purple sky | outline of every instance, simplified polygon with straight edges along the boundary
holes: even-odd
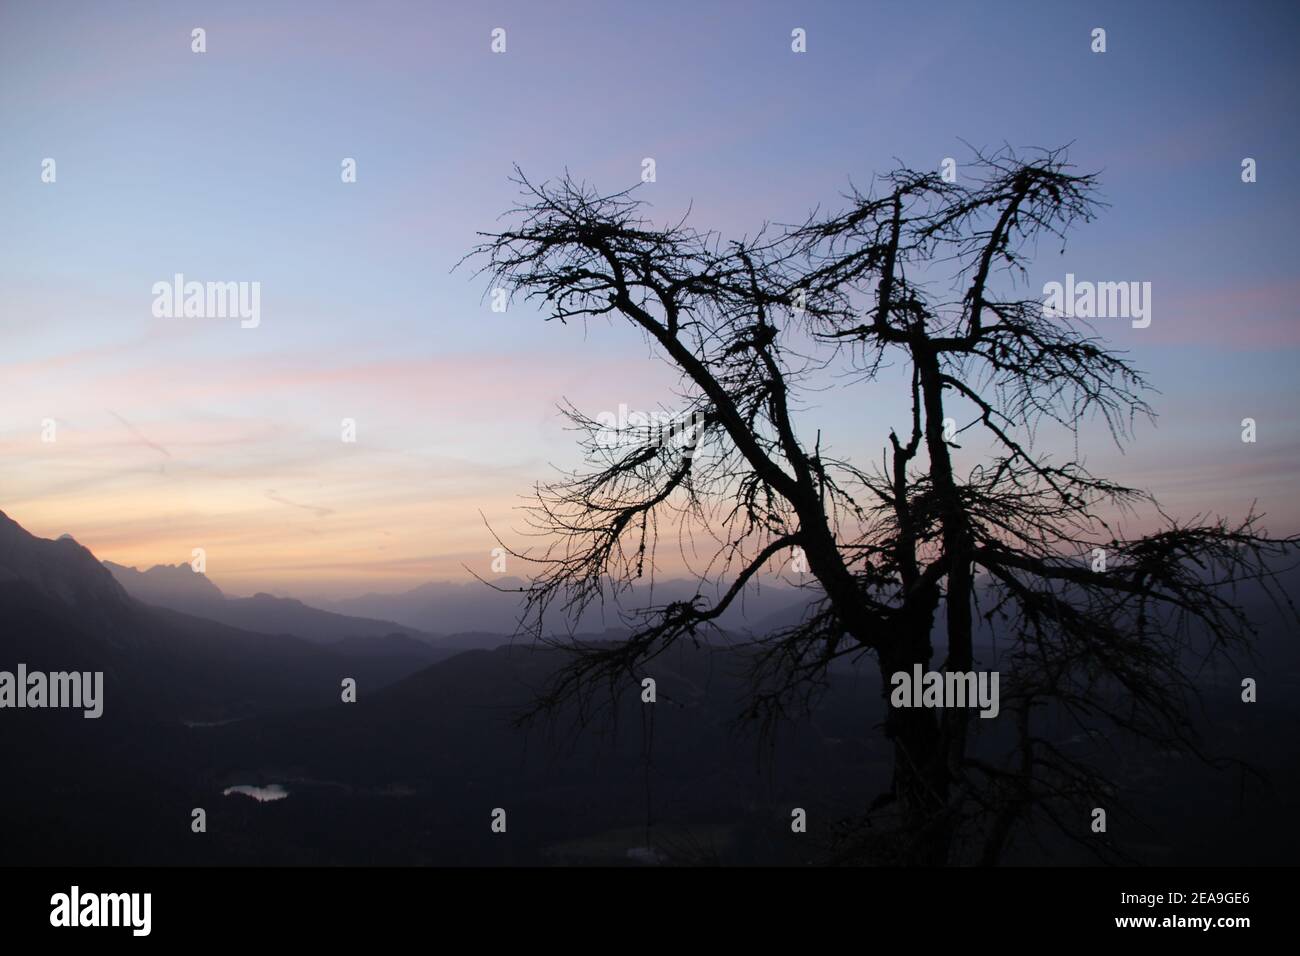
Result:
[[[478,512],[507,530],[531,484],[578,460],[554,406],[565,397],[589,413],[671,405],[673,376],[621,325],[556,326],[522,303],[493,314],[472,271],[450,269],[513,200],[512,162],[539,180],[569,171],[610,191],[637,182],[645,156],[656,159],[657,181],[640,190],[664,221],[693,206],[692,223],[738,237],[768,220],[793,221],[896,162],[929,168],[974,146],[1072,144],[1071,159],[1100,173],[1108,209],[1059,250],[1042,247],[1028,285],[1065,277],[1153,283],[1153,322],[1146,330],[1108,319],[1098,329],[1150,374],[1160,419],[1119,455],[1101,432],[1085,431],[1082,446],[1094,471],[1156,491],[1175,514],[1240,513],[1257,499],[1274,532],[1300,530],[1294,478],[1300,458],[1294,384],[1300,333],[1292,233],[1297,205],[1294,4],[632,3],[18,3],[0,6],[0,508],[37,534],[71,533],[102,557],[137,566],[186,561],[203,546],[213,580],[237,594],[264,587],[305,596],[399,587],[487,568],[491,543]],[[904,407],[886,383],[813,395],[806,412],[842,457],[875,458]],[[260,325],[241,329],[239,319],[155,318],[151,287],[179,273],[195,279],[261,283]],[[1258,160],[1258,183],[1240,181],[1242,158]],[[1107,29],[1107,53],[1090,52],[1092,28]],[[339,181],[344,157],[357,159],[357,183]],[[1241,442],[1242,418],[1257,419],[1258,442]],[[807,30],[807,54],[790,51],[793,28]],[[206,29],[207,53],[191,53],[192,28]],[[341,419],[356,419],[357,442],[340,441]],[[506,29],[506,53],[490,52],[493,28]],[[43,159],[56,160],[57,182],[41,182]],[[41,441],[44,420],[56,421],[56,441]]]

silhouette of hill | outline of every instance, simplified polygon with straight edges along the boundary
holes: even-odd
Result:
[[[13,785],[0,789],[0,864],[468,864],[798,863],[820,858],[842,820],[855,816],[888,785],[888,742],[866,731],[884,717],[880,677],[871,659],[839,667],[809,714],[793,714],[767,748],[735,721],[746,686],[746,651],[720,642],[672,647],[646,670],[657,681],[657,702],[643,704],[636,684],[613,700],[608,716],[579,733],[573,708],[531,729],[513,723],[566,654],[522,643],[460,653],[399,634],[349,637],[327,646],[290,636],[252,632],[135,600],[86,549],[70,539],[40,540],[0,514],[0,668],[103,670],[104,714],[88,721],[78,711],[0,710],[0,761]],[[1160,863],[1282,862],[1298,849],[1292,819],[1300,762],[1277,729],[1297,726],[1297,652],[1284,627],[1263,615],[1264,639],[1250,673],[1260,677],[1260,703],[1241,705],[1232,668],[1202,672],[1206,748],[1258,765],[1270,782],[1216,773],[1183,754],[1127,747],[1066,720],[1045,723],[1057,745],[1072,754],[1091,748],[1114,769],[1143,820],[1115,818],[1114,836],[1142,859]],[[1049,842],[1015,847],[1009,862],[1081,862],[1081,850]],[[994,759],[1013,746],[1010,724],[980,721],[976,753]],[[275,784],[286,798],[263,804],[227,789]],[[793,806],[808,811],[808,833],[796,839],[788,826]],[[508,811],[508,834],[492,834],[489,815],[498,806]],[[339,690],[343,676],[357,679],[357,701],[343,704]],[[453,639],[508,645],[508,637],[478,632]],[[190,831],[192,808],[207,812],[207,833]],[[441,659],[412,661],[411,644]]]
[[[126,593],[90,553],[67,534],[54,541],[33,537],[4,513],[0,511],[0,582],[26,585],[36,593],[76,607],[92,607],[102,610],[129,605]]]
[[[248,598],[228,598],[206,575],[194,571],[186,564],[154,566],[145,572],[106,561],[104,565],[128,593],[144,603],[202,617],[242,629],[272,634],[287,634],[315,642],[332,643],[343,639],[399,635],[428,640],[434,636],[392,621],[342,615],[312,607],[298,600],[260,593]]]
[[[521,609],[521,595],[515,590],[526,586],[521,578],[505,577],[492,579],[490,586],[478,580],[466,582],[430,582],[404,592],[375,593],[329,602],[326,606],[338,613],[394,620],[408,627],[441,634],[489,633],[511,634],[517,631]],[[634,587],[616,601],[594,606],[575,622],[556,614],[545,620],[547,631],[577,630],[598,633],[611,629],[625,630],[627,611],[650,603],[661,604],[690,599],[699,591],[695,582],[683,579],[668,579]],[[750,590],[718,619],[719,626],[730,631],[761,630],[769,617],[797,615],[807,603],[807,595],[794,587],[775,581]],[[712,592],[703,595],[708,601],[718,597]]]
[[[225,595],[205,574],[193,571],[187,564],[153,566],[144,572],[106,560],[102,562],[114,577],[132,596],[145,603],[185,611],[191,608],[225,601]]]
[[[173,719],[218,720],[321,704],[337,698],[341,679],[348,675],[376,686],[403,677],[445,654],[398,634],[376,646],[374,655],[352,641],[332,650],[287,634],[256,633],[169,609],[149,606],[131,597],[94,555],[69,537],[53,541],[37,538],[0,512],[0,616],[6,623],[0,666],[26,663],[31,670],[104,670],[106,714],[117,708],[138,709]]]

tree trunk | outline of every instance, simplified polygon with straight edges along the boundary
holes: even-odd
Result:
[[[902,828],[899,864],[908,865],[945,865],[948,861],[952,832],[947,817],[949,782],[947,757],[937,715],[933,709],[921,707],[893,707],[889,700],[892,675],[900,671],[911,674],[914,664],[920,664],[923,671],[929,669],[931,656],[929,632],[933,617],[926,615],[926,620],[917,622],[894,653],[881,653],[879,660],[887,713],[885,731],[894,748],[892,793],[901,814]]]

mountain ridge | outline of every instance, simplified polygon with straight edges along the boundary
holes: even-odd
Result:
[[[287,634],[317,643],[330,644],[346,639],[387,637],[397,635],[429,642],[436,640],[436,635],[392,621],[340,614],[313,606],[294,598],[279,597],[263,592],[244,598],[227,597],[204,573],[194,571],[189,565],[154,565],[145,571],[104,560],[103,565],[125,591],[143,603],[205,618],[242,629],[272,634]]]

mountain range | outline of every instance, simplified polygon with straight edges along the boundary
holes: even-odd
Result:
[[[434,636],[392,621],[342,615],[309,606],[298,600],[259,593],[247,598],[228,598],[205,574],[193,571],[188,564],[154,566],[145,571],[105,561],[104,565],[127,593],[143,603],[213,620],[242,629],[275,634],[288,634],[310,641],[326,644],[350,638],[403,636],[428,642]]]
[[[492,632],[505,635],[516,632],[521,614],[521,592],[527,583],[518,577],[500,576],[489,582],[430,582],[402,592],[369,594],[326,602],[322,605],[336,613],[391,620],[414,629],[443,634]],[[680,578],[668,578],[651,583],[637,583],[604,603],[594,605],[575,620],[554,613],[545,620],[547,631],[580,630],[586,632],[627,631],[629,610],[689,599],[699,591],[695,582]],[[717,618],[719,627],[734,632],[766,632],[777,618],[799,614],[809,601],[805,593],[780,581],[747,590],[742,598]],[[711,602],[719,593],[707,588],[702,597]]]
[[[104,716],[88,721],[77,711],[0,709],[0,759],[8,785],[0,791],[0,864],[364,864],[805,863],[823,858],[840,826],[889,786],[890,746],[878,732],[885,708],[874,660],[836,669],[808,713],[794,714],[767,740],[736,720],[747,690],[747,652],[723,643],[675,646],[643,668],[658,684],[656,703],[643,702],[638,688],[586,702],[605,707],[597,718],[572,704],[539,724],[518,722],[566,656],[565,650],[510,641],[508,634],[462,635],[470,649],[391,617],[335,613],[278,597],[229,598],[186,566],[139,571],[104,564],[72,538],[41,540],[0,512],[0,669],[103,671]],[[1297,653],[1287,631],[1274,628],[1259,647],[1260,704],[1242,708],[1232,689],[1235,673],[1199,678],[1212,692],[1201,712],[1209,747],[1251,761],[1270,777],[1269,787],[1212,771],[1180,754],[1125,749],[1108,740],[1097,752],[1150,820],[1121,822],[1115,837],[1149,862],[1281,862],[1299,850],[1293,826],[1300,763],[1290,742],[1297,721]],[[1077,847],[1047,839],[1017,847],[1012,862],[1080,862]],[[1043,724],[1072,753],[1092,744],[1086,727]],[[1008,726],[981,730],[979,752],[994,758],[1009,745]],[[792,806],[808,811],[808,831],[796,838],[788,825]],[[509,813],[508,837],[489,828],[497,808]],[[355,703],[340,692],[348,678],[356,682]],[[619,632],[596,632],[585,640],[616,640]],[[204,811],[205,831],[192,829],[195,810]]]

